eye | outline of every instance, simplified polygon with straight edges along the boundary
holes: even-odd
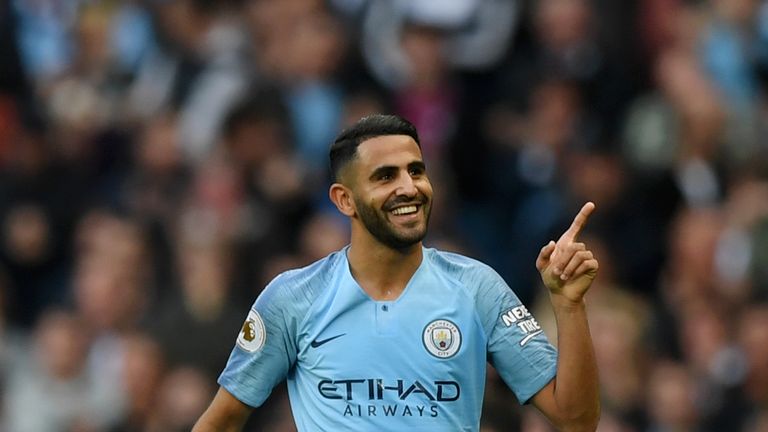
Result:
[[[420,167],[414,167],[409,169],[409,174],[412,176],[419,176],[424,174],[424,168]]]

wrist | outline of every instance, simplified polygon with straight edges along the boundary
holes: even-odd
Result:
[[[584,310],[586,306],[583,296],[577,299],[573,299],[565,296],[561,294],[550,293],[550,299],[552,306],[555,310],[570,311]]]

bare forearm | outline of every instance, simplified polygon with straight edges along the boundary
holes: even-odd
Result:
[[[192,430],[192,432],[241,432],[244,422],[233,418],[215,418],[205,413],[198,421]]]
[[[220,388],[210,405],[200,418],[192,430],[192,432],[240,432],[248,418],[251,408],[238,400],[223,388]]]
[[[560,412],[574,428],[564,427],[564,430],[594,430],[599,416],[599,395],[598,374],[592,342],[588,326],[588,322],[584,302],[575,303],[552,295],[552,303],[557,321],[559,354],[557,372],[554,391],[554,398]]]

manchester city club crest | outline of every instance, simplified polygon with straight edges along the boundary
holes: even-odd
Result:
[[[459,329],[453,322],[443,319],[439,319],[431,322],[425,327],[423,334],[423,342],[425,347],[429,353],[438,358],[445,359],[454,356],[459,350],[461,346],[461,333]]]

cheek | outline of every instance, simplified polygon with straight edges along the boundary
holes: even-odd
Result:
[[[381,194],[374,191],[367,191],[361,194],[354,195],[352,201],[356,211],[363,207],[373,210],[377,210],[381,208],[383,202],[379,196]]]
[[[392,196],[392,191],[388,190],[385,188],[374,188],[364,193],[366,194],[362,196],[363,200],[359,202],[365,202],[368,206],[380,209]]]
[[[433,189],[431,183],[428,179],[425,179],[418,189],[425,195],[431,199],[433,195]]]

